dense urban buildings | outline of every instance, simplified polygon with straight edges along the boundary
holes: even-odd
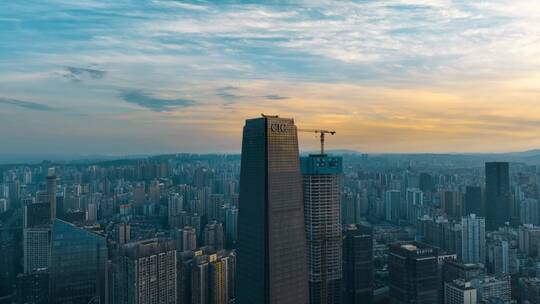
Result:
[[[297,136],[297,130],[293,120],[274,116],[262,116],[264,117],[247,120],[243,132],[240,185],[238,229],[238,304],[288,303],[303,304],[308,303],[308,278],[304,216],[304,208]]]
[[[500,163],[501,155],[371,155],[351,153],[300,154],[293,120],[269,116],[246,121],[242,155],[217,155],[179,154],[104,161],[50,162],[0,165],[0,303],[165,303],[188,304],[284,303],[289,300],[294,303],[526,303],[538,303],[540,270],[540,163],[531,158],[513,158]]]

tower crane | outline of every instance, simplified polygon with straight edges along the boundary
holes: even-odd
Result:
[[[298,132],[306,132],[311,133],[320,134],[321,151],[321,155],[324,155],[324,151],[325,135],[326,134],[334,135],[337,132],[333,130],[312,129],[298,129]]]

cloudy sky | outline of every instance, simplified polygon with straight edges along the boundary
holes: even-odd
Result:
[[[372,152],[462,152],[527,150],[540,147],[540,4],[537,0],[448,1],[442,0],[318,1],[241,1],[229,2],[215,1],[187,2],[167,0],[84,0],[0,1],[0,153],[99,154],[125,154],[183,152],[239,152],[243,120],[265,113],[294,117],[297,125],[306,128],[325,127],[339,131],[329,142],[330,147]],[[302,134],[300,143],[304,149],[316,148],[318,143],[314,135]]]

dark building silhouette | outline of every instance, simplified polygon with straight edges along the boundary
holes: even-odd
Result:
[[[237,303],[242,304],[304,304],[308,303],[308,264],[306,256],[306,246],[302,192],[302,182],[299,162],[297,130],[293,120],[271,116],[264,116],[260,118],[246,120],[243,132],[240,185],[238,231],[238,294]]]
[[[17,297],[18,303],[33,304],[49,304],[49,299],[48,290],[49,278],[47,269],[43,269],[29,274],[19,274],[17,278]]]
[[[465,264],[461,262],[454,260],[445,260],[443,266],[443,282],[450,283],[457,279],[461,279],[465,281],[470,281],[481,276],[485,273],[484,267],[480,264]]]
[[[438,249],[422,243],[414,242],[403,242],[390,245],[390,252],[388,258],[389,279],[390,297],[391,303],[398,304],[429,304],[438,302],[438,290],[440,286],[440,276],[438,268]]]
[[[346,227],[343,234],[343,291],[342,304],[349,304],[362,303],[369,304],[373,302],[373,286],[374,270],[373,247],[373,233],[371,228],[359,225],[351,224]]]
[[[505,225],[505,222],[510,222],[511,218],[511,205],[509,170],[509,163],[505,162],[487,162],[485,166],[486,186],[485,190],[486,202],[486,228],[489,230],[495,230],[499,227]]]
[[[431,192],[435,191],[435,184],[433,178],[430,174],[426,173],[420,173],[419,176],[419,188],[424,192]]]
[[[341,202],[340,197],[340,179],[342,171],[342,157],[331,157],[319,154],[301,158],[301,166],[303,179],[305,223],[308,251],[310,304],[323,304],[340,303],[341,294],[342,264]]]
[[[48,201],[50,206],[50,210],[51,222],[53,222],[57,215],[56,214],[56,196],[57,178],[53,170],[49,169],[49,174],[46,179],[47,187],[47,191]]]
[[[482,217],[485,217],[484,194],[482,188],[478,186],[467,186],[465,194],[465,201],[463,211],[464,209],[464,215],[475,214]]]
[[[85,304],[97,300],[104,302],[106,290],[105,290],[107,259],[107,249],[105,237],[96,233],[78,227],[72,224],[56,219],[53,224],[51,246],[51,256],[49,280],[49,297],[53,303]]]

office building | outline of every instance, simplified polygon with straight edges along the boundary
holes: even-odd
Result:
[[[437,303],[439,297],[438,292],[440,284],[440,279],[438,265],[438,249],[422,243],[416,242],[403,242],[390,245],[390,251],[388,257],[390,299],[391,303],[408,304],[410,303],[419,304]]]
[[[340,181],[342,170],[342,158],[319,154],[301,158],[301,169],[303,176],[305,234],[307,239],[309,270],[309,295],[311,304],[322,304],[341,303],[342,255]]]
[[[106,298],[106,268],[108,255],[105,236],[75,226],[75,225],[56,219],[53,224],[51,241],[50,274],[49,273],[50,282],[49,297],[56,303],[88,303],[91,301],[97,301],[104,302]]]
[[[302,179],[300,171],[297,132],[294,120],[270,116],[264,116],[260,118],[246,120],[243,132],[240,183],[238,235],[238,304],[289,304],[308,304],[308,264],[306,254],[306,245],[302,191]]]
[[[46,178],[47,196],[51,214],[50,213],[51,218],[51,222],[52,222],[56,219],[57,215],[56,194],[57,182],[57,178],[56,176],[53,168],[51,168],[47,177]]]
[[[481,264],[465,264],[461,262],[454,260],[446,260],[443,265],[442,272],[443,278],[443,282],[450,283],[458,279],[468,282],[485,274],[485,267]]]
[[[462,243],[461,250],[462,250],[461,259],[463,262],[468,264],[477,263],[485,264],[486,252],[485,223],[484,218],[478,217],[474,214],[469,214],[471,215],[462,217],[461,224],[461,229],[462,235],[461,239]]]
[[[499,227],[504,226],[506,222],[510,222],[511,218],[511,210],[510,208],[511,200],[509,170],[509,163],[505,162],[486,162],[485,167],[486,185],[485,189],[486,203],[486,228],[489,230],[497,230]]]
[[[38,269],[31,273],[19,274],[17,277],[17,303],[32,304],[49,304],[49,275],[47,269]]]
[[[464,211],[464,215],[475,214],[478,216],[485,217],[484,199],[484,195],[482,187],[476,186],[467,186],[465,193]]]
[[[49,265],[51,237],[51,230],[50,225],[45,225],[41,226],[36,226],[29,228],[23,228],[23,261],[24,273],[27,274],[44,269],[48,269]]]
[[[349,304],[362,303],[369,304],[373,302],[374,277],[373,240],[373,233],[371,228],[359,225],[352,224],[347,226],[343,233],[343,293],[342,304]]]

